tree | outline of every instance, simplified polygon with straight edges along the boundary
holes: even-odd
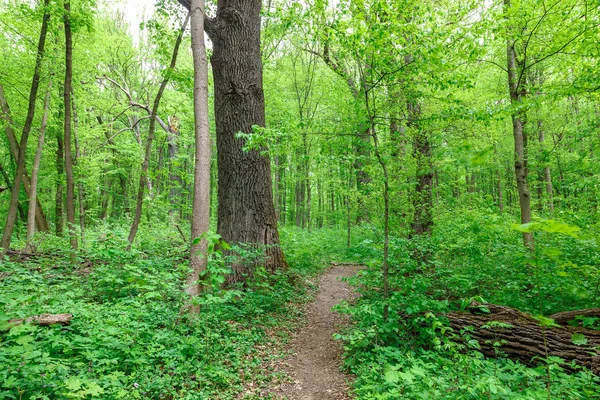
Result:
[[[52,80],[49,80],[44,102],[44,108],[38,140],[38,145],[36,151],[32,170],[29,200],[29,205],[27,223],[27,249],[30,251],[34,250],[32,242],[35,231],[35,219],[37,204],[37,192],[38,176],[45,135],[48,119],[52,84]]]
[[[218,189],[217,232],[223,240],[231,245],[247,244],[258,247],[265,247],[265,267],[271,272],[288,266],[279,245],[279,237],[276,214],[273,201],[270,159],[262,153],[267,149],[244,150],[244,141],[237,133],[253,134],[255,127],[265,127],[264,94],[262,84],[262,62],[260,48],[260,33],[261,29],[260,12],[262,2],[258,0],[223,0],[218,3],[216,17],[205,19],[205,29],[213,44],[213,53],[211,59],[215,91],[214,101],[217,143]],[[233,280],[243,280],[245,274],[252,273],[241,263],[235,263]],[[179,1],[189,9],[190,3],[184,0]]]
[[[28,139],[32,126],[36,106],[37,94],[41,78],[42,60],[44,56],[46,38],[50,17],[49,0],[45,0],[43,5],[44,11],[41,30],[38,42],[36,61],[29,97],[29,103],[28,110],[21,137],[16,160],[17,164],[17,168],[12,188],[10,205],[0,246],[1,248],[0,252],[3,254],[7,252],[9,248],[12,234],[15,223],[18,206],[19,193],[25,170],[25,159]],[[4,96],[0,96],[2,103],[6,103]],[[3,106],[3,114],[7,114]]]
[[[142,169],[139,182],[135,212],[128,238],[129,244],[127,249],[130,249],[135,239],[141,218],[145,187],[149,181],[148,178],[148,170],[149,166],[157,119],[158,109],[164,92],[170,78],[170,73],[175,67],[180,45],[189,20],[189,14],[183,22],[180,32],[176,40],[173,51],[170,64],[167,70],[156,95],[154,99],[153,106],[150,112],[150,118],[148,134],[146,141],[144,160],[142,164]],[[167,131],[169,130],[162,123],[163,127]]]
[[[76,251],[78,248],[78,242],[75,221],[75,190],[73,170],[72,140],[71,135],[72,110],[71,99],[72,94],[73,60],[73,48],[71,26],[71,18],[70,1],[66,0],[64,4],[65,54],[65,77],[63,89],[64,103],[64,150],[66,181],[66,197],[67,219],[67,225],[72,249]]]
[[[211,145],[208,114],[208,68],[204,36],[204,0],[192,0],[190,9],[191,19],[192,48],[194,63],[194,109],[195,131],[195,156],[193,202],[191,234],[192,246],[191,244],[190,264],[191,270],[187,277],[185,292],[191,296],[197,296],[201,289],[199,281],[201,273],[206,270],[208,258],[208,243],[207,238],[202,236],[208,232],[210,220],[210,171]],[[195,306],[190,309],[194,314],[199,311],[199,307]]]

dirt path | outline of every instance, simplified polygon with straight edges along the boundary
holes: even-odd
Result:
[[[291,345],[293,354],[285,360],[283,369],[290,377],[292,382],[283,384],[276,390],[275,394],[289,400],[347,400],[351,398],[347,395],[347,376],[340,371],[342,349],[340,343],[333,340],[332,336],[343,322],[342,316],[330,309],[342,300],[353,298],[355,294],[341,278],[354,275],[361,267],[353,265],[340,265],[332,268],[320,277],[319,290],[314,302],[308,305],[307,312],[308,323],[298,333]]]

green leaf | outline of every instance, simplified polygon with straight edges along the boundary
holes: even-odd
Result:
[[[588,342],[587,338],[581,333],[575,333],[571,336],[571,340],[573,343],[574,344],[579,346],[587,344]]]

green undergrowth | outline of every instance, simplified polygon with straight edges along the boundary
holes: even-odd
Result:
[[[107,226],[86,235],[86,249],[72,262],[63,238],[46,237],[39,245],[40,257],[1,260],[0,272],[0,399],[208,399],[257,398],[261,388],[280,378],[273,367],[290,332],[302,320],[300,304],[309,300],[308,279],[322,270],[328,257],[340,248],[322,244],[325,236],[318,239],[301,231],[283,229],[290,270],[269,276],[259,266],[247,285],[226,291],[214,288],[200,299],[201,313],[197,318],[189,318],[180,312],[184,303],[182,284],[187,271],[186,251],[176,233],[158,230],[142,232],[134,250],[125,252],[124,228]],[[42,327],[26,324],[8,329],[10,319],[23,318],[44,313],[72,313],[73,317],[70,327]],[[211,279],[228,272],[227,261],[217,253],[210,258]]]
[[[555,357],[538,360],[538,367],[529,367],[502,357],[501,343],[496,344],[499,359],[486,359],[477,350],[477,342],[468,340],[468,332],[452,332],[442,314],[462,307],[474,300],[511,306],[537,315],[547,315],[564,310],[597,307],[599,279],[598,226],[567,218],[563,221],[539,219],[529,226],[516,226],[509,223],[510,218],[485,214],[485,210],[466,208],[457,213],[445,214],[440,210],[433,235],[428,238],[409,239],[392,237],[390,243],[390,300],[384,300],[381,266],[382,238],[376,234],[356,245],[352,251],[361,255],[369,267],[350,280],[362,295],[354,304],[343,304],[337,307],[351,316],[352,325],[335,337],[343,341],[345,350],[344,363],[346,370],[356,375],[354,390],[359,399],[600,399],[600,379],[581,367],[573,374],[565,373],[563,360]],[[523,251],[521,230],[533,231],[536,239],[536,252]],[[382,316],[385,303],[389,308],[390,317],[386,322]],[[458,335],[464,337],[464,341],[450,340]]]

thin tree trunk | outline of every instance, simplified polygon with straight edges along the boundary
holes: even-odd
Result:
[[[65,53],[65,66],[64,97],[64,148],[66,180],[67,229],[69,234],[71,248],[76,252],[78,248],[78,242],[75,219],[75,194],[73,168],[73,160],[71,144],[72,143],[71,134],[71,128],[72,108],[71,104],[72,82],[72,55],[73,49],[70,17],[70,0],[65,0],[64,5]]]
[[[540,192],[542,191],[542,187],[545,186],[545,189],[547,197],[547,203],[549,211],[552,212],[554,211],[553,197],[553,191],[550,166],[549,161],[546,156],[542,161],[544,165],[541,172],[540,176],[541,180],[540,185]],[[539,130],[538,137],[540,145],[543,152],[543,148],[545,140],[545,133],[542,125],[542,121],[538,121],[538,126]]]
[[[515,41],[509,37],[507,39],[507,64],[508,86],[511,103],[515,109],[512,114],[512,121],[514,141],[515,173],[521,213],[521,223],[524,224],[531,222],[531,216],[530,195],[527,180],[528,173],[527,162],[527,137],[524,131],[525,119],[526,116],[524,111],[517,109],[522,106],[522,99],[526,94],[523,83],[519,81],[519,68],[515,48]],[[524,245],[532,251],[534,248],[534,242],[533,233],[524,231],[523,236]],[[505,9],[508,10],[511,5],[510,0],[504,0]],[[512,27],[508,27],[509,36],[512,33]]]
[[[4,169],[0,163],[0,174],[2,175],[5,182],[8,190],[12,190],[12,184],[9,177],[7,173]],[[27,224],[27,216],[24,211],[24,210],[22,205],[20,201],[18,204],[18,212],[22,222]]]
[[[58,129],[56,134],[57,144],[56,160],[57,178],[56,185],[55,208],[55,231],[58,237],[63,235],[64,221],[64,207],[63,209],[64,201],[63,196],[64,194],[63,177],[65,173],[64,162],[64,140],[63,133]]]
[[[9,144],[12,156],[16,164],[18,159],[19,147],[13,127],[14,125],[9,107],[5,97],[4,91],[2,86],[0,83],[0,117],[6,121],[6,126],[5,131]],[[36,214],[35,218],[38,231],[45,232],[49,230],[48,224],[40,203],[37,199]],[[28,198],[30,195],[30,179],[25,170],[23,177],[23,185]],[[18,207],[21,207],[20,203]]]
[[[207,237],[200,238],[209,231],[210,211],[210,185],[211,145],[208,114],[208,68],[204,35],[204,0],[192,0],[190,13],[191,18],[192,51],[194,63],[194,103],[195,137],[194,195],[193,200],[191,235],[192,243],[190,257],[190,271],[186,280],[185,292],[192,297],[198,296],[201,290],[199,280],[201,274],[207,269],[208,249]],[[198,314],[199,306],[191,306],[190,312]]]
[[[179,152],[179,148],[178,143],[180,135],[179,131],[175,125],[174,121],[170,121],[169,126],[169,132],[167,135],[167,140],[169,163],[169,192],[170,208],[169,213],[173,216],[175,216],[180,204],[182,201],[181,196],[182,190],[182,180],[176,168],[177,166],[175,161]]]
[[[431,212],[432,204],[432,182],[433,178],[431,160],[431,148],[428,133],[424,131],[419,122],[421,112],[420,107],[415,101],[409,101],[407,106],[408,110],[408,126],[414,130],[413,153],[416,163],[416,179],[417,183],[413,201],[414,210],[415,214],[412,226],[413,232],[416,235],[430,234],[433,226],[433,221]]]
[[[28,252],[33,252],[34,248],[32,240],[35,233],[35,220],[37,200],[37,190],[38,176],[45,135],[48,119],[50,101],[51,95],[52,81],[49,80],[44,102],[44,113],[43,113],[36,152],[32,169],[29,201],[29,205],[27,223],[27,233],[26,237],[27,241],[26,247]]]
[[[22,133],[17,160],[17,167],[14,181],[11,193],[11,200],[1,243],[0,244],[0,254],[4,254],[9,250],[11,238],[16,220],[16,216],[18,208],[19,193],[25,170],[25,162],[27,143],[31,129],[35,112],[36,100],[40,81],[40,77],[44,53],[47,30],[50,17],[49,8],[49,0],[44,0],[44,13],[38,45],[36,61],[29,98],[29,105],[27,114]]]
[[[500,213],[504,213],[503,191],[502,186],[502,177],[500,169],[497,173],[497,200]]]
[[[85,198],[86,200],[85,188],[81,179],[79,175],[77,184],[78,190],[79,218],[79,223],[81,242],[82,246],[85,246]],[[73,129],[75,149],[75,154],[74,163],[75,167],[79,161],[81,157],[81,150],[79,144],[78,130],[79,122],[75,100],[74,92],[72,92],[72,99],[73,125],[74,123]]]
[[[148,170],[150,161],[152,144],[154,137],[158,108],[165,89],[169,81],[170,74],[166,73],[164,78],[155,97],[150,117],[149,130],[146,143],[144,160],[142,164],[142,168],[139,182],[135,213],[128,239],[129,244],[127,249],[130,250],[137,233],[141,218],[144,193],[144,185],[149,184],[148,175]],[[185,19],[179,34],[176,40],[169,68],[169,71],[175,68],[177,57],[182,38],[189,19],[189,14]]]

